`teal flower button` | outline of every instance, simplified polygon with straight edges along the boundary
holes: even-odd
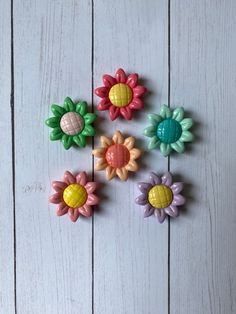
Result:
[[[144,129],[144,135],[151,138],[147,147],[151,150],[157,148],[159,148],[161,152],[164,156],[168,156],[171,152],[173,150],[179,153],[183,153],[185,149],[185,145],[184,142],[191,142],[193,139],[193,134],[189,130],[193,124],[193,120],[190,118],[184,118],[184,110],[182,107],[178,107],[173,111],[165,105],[163,105],[160,110],[160,114],[148,114],[148,118],[151,124],[151,125]]]

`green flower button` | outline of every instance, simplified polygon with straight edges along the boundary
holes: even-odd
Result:
[[[160,114],[148,114],[148,118],[151,124],[150,126],[144,129],[144,135],[151,138],[147,148],[151,149],[160,148],[161,153],[165,156],[167,156],[174,150],[179,153],[183,153],[185,149],[184,142],[191,142],[193,139],[193,134],[189,130],[193,124],[192,118],[184,118],[184,110],[182,107],[178,107],[173,111],[165,105],[163,105],[160,110]]]
[[[64,101],[63,107],[55,104],[51,105],[51,110],[54,115],[55,116],[50,118],[45,121],[46,125],[53,129],[49,136],[52,141],[61,140],[62,144],[67,151],[72,145],[76,145],[80,147],[86,147],[86,137],[93,136],[95,135],[95,131],[92,125],[96,118],[96,114],[92,113],[87,113],[87,104],[84,100],[76,104],[67,96]]]

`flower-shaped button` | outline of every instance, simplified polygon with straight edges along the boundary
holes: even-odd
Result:
[[[140,98],[146,91],[145,87],[141,85],[138,85],[138,73],[131,74],[127,77],[123,69],[118,69],[114,77],[107,74],[103,75],[103,80],[104,86],[95,89],[96,95],[102,99],[97,108],[99,110],[109,110],[111,120],[115,120],[117,118],[121,115],[127,120],[131,120],[133,115],[132,110],[138,110],[143,108],[143,103]]]
[[[142,194],[135,200],[137,204],[144,206],[144,217],[148,217],[154,214],[161,224],[165,220],[166,216],[177,217],[178,215],[178,206],[185,204],[185,199],[180,193],[183,188],[183,182],[172,182],[172,176],[170,172],[165,173],[161,178],[156,174],[152,172],[150,175],[148,182],[142,182],[138,183],[138,188]]]
[[[63,107],[55,104],[54,103],[51,107],[52,112],[55,116],[50,118],[45,121],[46,125],[54,129],[52,131],[50,134],[50,139],[54,141],[55,140],[61,140],[63,145],[66,150],[70,148],[73,144],[82,147],[86,147],[86,137],[95,135],[95,131],[92,125],[97,116],[93,113],[87,113],[87,104],[84,100],[76,104],[68,97],[64,101]]]
[[[129,137],[125,139],[120,131],[116,131],[112,138],[112,139],[101,135],[101,147],[97,149],[93,150],[93,155],[100,159],[97,163],[95,169],[99,171],[106,169],[106,176],[107,180],[113,179],[116,175],[122,180],[127,180],[128,176],[128,171],[132,171],[134,172],[138,170],[138,165],[135,160],[141,155],[141,150],[134,148],[135,141],[134,137]]]
[[[191,142],[193,139],[193,134],[189,130],[193,124],[193,120],[190,118],[184,118],[184,110],[182,107],[178,107],[173,111],[165,105],[163,105],[160,110],[160,114],[148,114],[148,118],[151,124],[152,125],[144,129],[144,135],[151,138],[148,147],[150,149],[160,148],[161,153],[165,156],[168,156],[172,150],[172,149],[179,153],[183,153],[185,149],[184,142]]]
[[[99,199],[94,193],[97,187],[97,182],[88,182],[87,176],[86,172],[80,172],[76,177],[67,170],[64,175],[64,181],[53,181],[52,186],[56,193],[52,195],[49,199],[50,203],[58,204],[57,213],[58,217],[63,215],[68,214],[70,218],[74,223],[80,215],[87,217],[92,216],[92,210],[91,206],[99,204]]]

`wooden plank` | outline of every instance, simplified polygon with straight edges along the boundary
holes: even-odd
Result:
[[[14,313],[14,231],[13,208],[13,195],[12,172],[12,144],[11,107],[10,105],[11,97],[11,7],[9,1],[1,1],[0,6],[0,36],[1,40],[0,51],[0,96],[1,100],[0,113],[1,118],[0,127],[1,158],[0,169],[1,182],[0,187],[0,249],[0,313]]]
[[[55,216],[55,206],[48,205],[48,197],[52,192],[50,185],[51,180],[61,180],[65,170],[77,171],[85,170],[91,174],[92,168],[91,146],[84,149],[72,149],[65,151],[60,142],[50,142],[48,138],[50,130],[43,123],[50,114],[50,103],[62,103],[65,97],[69,96],[75,100],[87,100],[91,108],[91,50],[92,14],[91,1],[80,1],[76,0],[40,1],[14,0],[14,17],[15,75],[15,112],[16,120],[15,124],[16,166],[16,229],[17,307],[18,313],[40,314],[45,313],[55,314],[76,313],[91,313],[92,283],[91,251],[92,247],[92,219],[81,219],[73,224],[66,216],[59,218]]]
[[[168,225],[167,221],[161,226],[154,217],[144,220],[141,207],[135,205],[134,200],[139,194],[137,187],[138,181],[147,179],[148,172],[152,170],[160,172],[167,170],[167,159],[163,158],[157,151],[143,154],[142,161],[142,170],[126,182],[122,182],[117,179],[104,183],[104,199],[99,211],[95,216],[94,233],[94,313],[154,313],[167,314],[168,302],[168,287],[167,283],[168,275],[167,259],[168,253]],[[147,112],[158,112],[161,103],[167,101],[168,92],[167,88],[168,78],[167,54],[168,10],[166,1],[128,1],[122,0],[117,2],[97,0],[95,4],[94,17],[95,62],[94,66],[95,88],[102,85],[102,74],[107,73],[114,74],[119,67],[123,68],[129,73],[138,72],[150,91],[149,95],[145,99],[145,110],[140,113],[136,112],[134,119],[128,122],[121,119],[111,122],[107,112],[100,112],[100,134],[111,136],[118,128],[126,135],[138,136],[137,145],[146,149],[147,143],[142,134],[142,130],[147,124]],[[105,174],[96,172],[94,177],[105,182]],[[95,146],[99,145],[98,138]],[[100,99],[96,99],[97,104]]]
[[[236,1],[184,1],[171,1],[171,18],[170,22],[171,34],[171,105],[184,105],[186,110],[197,121],[194,130],[196,134],[196,141],[189,149],[185,155],[171,157],[171,170],[176,173],[187,182],[186,195],[189,199],[184,212],[179,219],[172,222],[170,232],[171,236],[170,265],[171,291],[170,290],[171,313],[179,314],[186,313],[195,314],[199,313],[230,314],[236,313],[236,300],[235,296],[236,278],[236,255],[235,246],[236,228],[235,193],[236,160],[235,135],[235,79],[236,67],[235,54],[236,40],[235,36],[236,20]]]

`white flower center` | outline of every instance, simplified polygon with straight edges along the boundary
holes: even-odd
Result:
[[[64,114],[61,119],[60,122],[60,126],[63,132],[68,135],[75,135],[79,133],[83,130],[84,126],[84,121],[83,119],[78,113],[74,112],[69,112],[65,114]]]

